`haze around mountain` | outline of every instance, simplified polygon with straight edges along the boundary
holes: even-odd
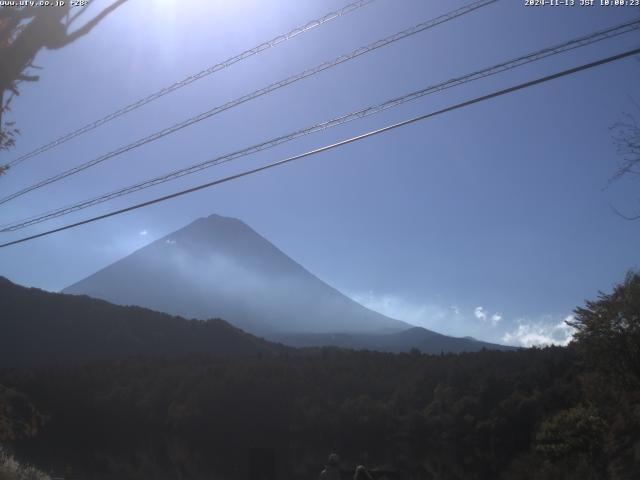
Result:
[[[263,336],[287,333],[307,334],[334,333],[364,333],[377,334],[397,332],[411,328],[409,324],[387,317],[362,306],[317,278],[240,220],[216,215],[196,220],[183,228],[162,238],[63,290],[63,293],[86,295],[122,305],[136,305],[180,316],[199,319],[222,318],[248,332]]]

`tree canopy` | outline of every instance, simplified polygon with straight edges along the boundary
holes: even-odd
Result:
[[[15,145],[15,138],[19,131],[12,122],[7,122],[5,113],[9,111],[13,98],[19,94],[19,86],[21,82],[33,82],[39,79],[38,75],[33,74],[32,69],[39,69],[33,63],[37,54],[44,48],[53,50],[62,48],[91,32],[105,17],[128,0],[115,0],[76,30],[72,29],[76,22],[87,10],[90,2],[86,2],[85,6],[72,9],[68,1],[64,5],[53,7],[25,6],[12,7],[4,6],[0,10],[0,150],[5,150]],[[0,167],[0,175],[7,169]]]
[[[586,306],[575,309],[575,318],[570,324],[577,329],[574,339],[583,351],[585,359],[593,366],[606,373],[614,375],[623,382],[631,382],[636,385],[640,385],[640,275],[636,272],[629,272],[623,282],[615,287],[611,294],[601,293],[598,300],[586,302]]]

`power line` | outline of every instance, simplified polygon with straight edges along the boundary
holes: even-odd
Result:
[[[12,241],[0,244],[0,248],[7,247],[104,219],[148,206],[247,176],[330,150],[433,117],[524,89],[556,79],[635,55],[640,54],[640,47],[628,51],[542,77],[463,102],[449,107],[412,118],[316,149],[259,167],[170,194],[78,222]]]
[[[238,98],[174,125],[161,130],[127,145],[48,178],[0,199],[1,205],[25,194],[80,172],[114,157],[149,143],[227,110],[306,78],[380,48],[439,25],[493,3],[499,0],[480,0],[430,20],[426,21],[407,29],[340,56],[332,60],[321,64]]]
[[[32,217],[0,226],[0,232],[8,232],[15,231],[80,210],[193,173],[271,148],[304,136],[344,124],[351,121],[373,115],[434,93],[466,83],[493,75],[555,55],[633,31],[640,29],[640,18],[614,26],[515,58],[484,69],[409,93],[366,108],[271,139],[249,147],[149,179],[96,197],[42,213]]]
[[[303,25],[293,29],[287,33],[279,35],[257,46],[231,57],[208,68],[174,83],[101,118],[52,141],[7,163],[5,167],[13,167],[26,160],[58,146],[74,138],[97,128],[117,118],[141,107],[153,101],[203,78],[249,58],[263,51],[285,42],[316,27],[320,26],[330,21],[348,14],[375,1],[376,0],[359,0],[327,14],[319,18],[310,21]]]

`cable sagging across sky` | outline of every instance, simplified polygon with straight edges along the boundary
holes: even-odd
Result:
[[[640,29],[640,18],[614,26],[521,56],[509,60],[498,64],[415,91],[357,111],[353,112],[253,145],[249,147],[152,178],[102,195],[1,226],[0,232],[16,231],[45,221],[65,215],[129,194],[218,165],[274,147],[301,137],[347,123],[351,121],[370,116],[437,92],[493,75],[555,55]]]
[[[460,109],[501,96],[583,71],[636,55],[640,54],[640,47],[608,57],[542,77],[462,102],[449,107],[415,117],[316,149],[259,167],[170,194],[78,222],[1,244],[0,248],[4,248],[77,227],[165,201],[247,176],[283,165],[377,135],[449,112]]]
[[[99,164],[107,160],[176,132],[220,113],[316,74],[388,45],[464,15],[498,1],[499,0],[479,0],[433,19],[426,21],[362,47],[306,70],[300,73],[274,83],[195,116],[149,135],[136,141],[83,163],[65,171],[24,188],[0,199],[0,205],[4,204],[27,193],[63,179]]]
[[[58,146],[78,136],[93,130],[115,119],[141,107],[153,101],[203,78],[253,56],[267,49],[274,47],[314,28],[355,11],[362,7],[371,3],[376,0],[360,0],[349,4],[338,10],[329,13],[317,19],[309,21],[305,25],[295,28],[287,33],[275,37],[259,45],[227,59],[199,72],[174,83],[105,116],[56,139],[7,163],[4,167],[9,168],[16,166],[26,160]]]

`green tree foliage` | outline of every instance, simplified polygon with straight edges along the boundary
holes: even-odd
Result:
[[[615,287],[611,294],[601,293],[598,300],[585,302],[587,306],[575,309],[575,320],[569,323],[576,328],[575,341],[583,353],[585,359],[594,367],[605,373],[614,375],[616,379],[636,387],[640,384],[640,273],[630,272],[623,283]]]
[[[576,309],[575,321],[571,323],[577,330],[574,343],[586,368],[580,377],[584,394],[598,410],[599,414],[607,423],[604,447],[608,475],[612,478],[634,478],[640,469],[640,275],[636,272],[629,272],[622,283],[616,286],[610,294],[601,293],[597,300],[586,302],[585,307]]]
[[[1,444],[36,435],[43,423],[43,418],[37,411],[26,395],[4,386],[0,384],[0,480],[46,480],[50,478],[34,467],[21,464],[15,457],[5,450]]]
[[[43,422],[43,418],[37,411],[26,395],[4,386],[0,384],[0,443],[26,437],[34,436],[37,433]]]
[[[555,461],[574,455],[587,456],[590,460],[599,456],[602,450],[606,425],[604,421],[593,407],[587,407],[579,406],[564,410],[543,422],[535,437],[535,449],[546,457]]]
[[[317,469],[329,449],[339,450],[347,458],[367,458],[371,466],[390,466],[411,472],[420,469],[442,479],[473,479],[496,478],[515,459],[529,451],[537,427],[549,415],[573,406],[580,386],[573,365],[576,357],[565,348],[508,352],[484,352],[438,356],[347,351],[329,348],[300,355],[233,358],[194,356],[168,359],[143,357],[80,365],[54,366],[0,371],[0,380],[25,393],[51,417],[43,435],[58,445],[67,444],[68,451],[77,451],[82,438],[145,443],[144,435],[189,438],[195,443],[242,451],[252,447],[295,448],[299,451],[322,452],[314,464]],[[312,469],[304,475],[318,475]],[[129,451],[138,448],[132,442]]]
[[[7,452],[0,446],[0,480],[50,480],[50,477],[33,466],[21,464],[15,457]]]
[[[639,278],[633,273],[610,293],[576,310],[576,340],[568,347],[439,355],[397,354],[329,348],[310,350],[274,349],[245,350],[242,356],[215,356],[187,346],[200,345],[180,332],[194,327],[199,336],[207,332],[182,319],[153,315],[149,311],[112,306],[111,318],[88,297],[55,297],[36,290],[18,323],[27,330],[12,333],[14,339],[36,337],[37,329],[47,327],[41,312],[67,320],[57,324],[56,343],[68,335],[73,341],[64,344],[75,353],[65,362],[0,368],[0,383],[34,405],[50,419],[36,439],[48,451],[56,447],[56,458],[76,458],[71,463],[80,478],[202,478],[216,471],[221,477],[241,478],[251,451],[284,450],[295,453],[280,478],[308,478],[316,476],[329,451],[337,450],[350,462],[395,469],[416,480],[632,480],[640,470],[640,390],[637,383],[637,347]],[[159,454],[155,442],[169,438],[186,442],[186,447],[167,447]],[[181,350],[166,350],[168,337],[184,343]],[[98,360],[86,351],[106,347],[109,354]],[[21,291],[11,291],[0,302],[10,306]],[[73,343],[92,338],[91,348]],[[217,459],[215,466],[200,466],[209,458]],[[213,329],[211,339],[226,332]]]

